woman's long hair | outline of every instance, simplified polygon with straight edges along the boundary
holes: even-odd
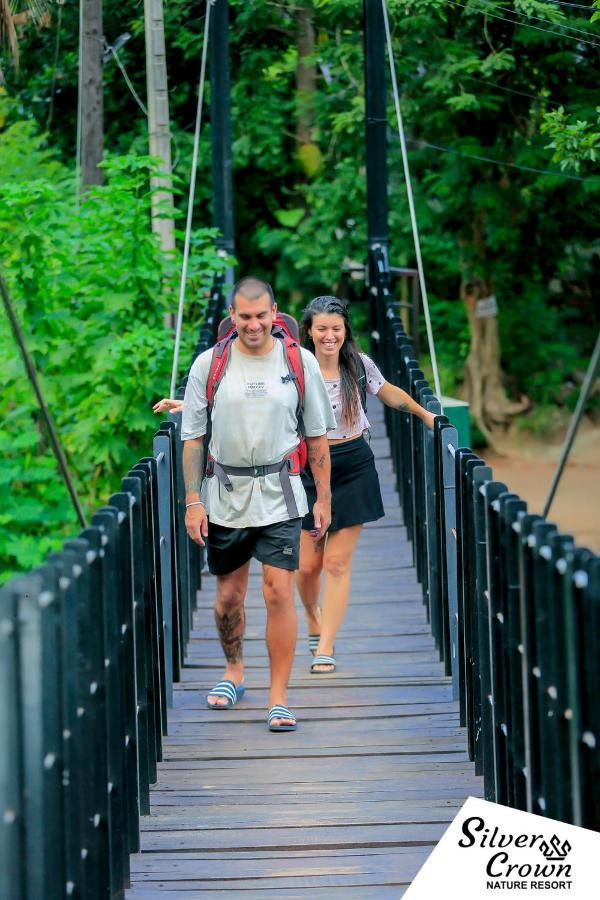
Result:
[[[343,317],[345,329],[345,338],[339,354],[339,364],[341,380],[342,414],[345,421],[352,423],[356,422],[360,416],[361,404],[359,382],[363,374],[364,369],[359,353],[359,348],[353,337],[346,303],[334,296],[325,295],[314,298],[304,311],[300,323],[300,337],[303,346],[315,354],[315,345],[309,333],[313,323],[314,316],[321,314],[329,315],[334,314]]]

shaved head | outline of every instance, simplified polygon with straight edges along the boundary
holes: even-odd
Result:
[[[248,300],[257,300],[265,294],[269,296],[272,305],[276,304],[272,288],[268,282],[253,276],[247,276],[238,281],[234,286],[232,293],[232,299],[231,303],[233,308],[236,309],[236,296],[240,295]]]

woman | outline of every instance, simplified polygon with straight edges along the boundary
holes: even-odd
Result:
[[[379,483],[372,451],[362,435],[369,427],[362,400],[365,393],[375,395],[387,406],[416,415],[432,428],[435,416],[420,406],[403,390],[386,381],[371,359],[360,351],[353,338],[346,304],[332,295],[314,298],[305,311],[300,324],[301,343],[316,355],[327,386],[337,425],[336,429],[328,434],[331,462],[332,522],[326,536],[318,542],[313,539],[314,522],[310,513],[303,519],[297,585],[305,610],[309,634],[309,647],[315,655],[310,670],[312,674],[327,674],[335,672],[334,643],[348,606],[352,558],[363,524],[381,518],[384,514]],[[314,481],[309,469],[302,476],[310,510],[316,498]],[[318,605],[322,572],[325,572],[322,608]]]
[[[313,539],[314,523],[310,512],[303,520],[297,585],[305,610],[309,633],[309,647],[315,656],[310,670],[312,674],[327,674],[335,671],[334,644],[348,605],[352,556],[363,524],[381,518],[384,512],[373,454],[362,433],[370,427],[362,403],[362,393],[375,395],[390,407],[418,415],[429,427],[433,427],[434,416],[414,401],[406,392],[386,381],[371,359],[360,352],[353,338],[345,303],[332,295],[314,298],[305,311],[300,324],[301,343],[316,355],[327,386],[336,419],[336,430],[328,433],[331,458],[332,522],[325,538],[319,541]],[[154,405],[154,412],[180,412],[184,402],[165,398]],[[311,510],[316,499],[316,491],[311,472],[307,470],[302,477]],[[325,575],[322,609],[318,605],[323,570]]]

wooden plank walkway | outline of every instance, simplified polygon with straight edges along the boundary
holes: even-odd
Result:
[[[218,713],[205,708],[204,694],[222,676],[222,660],[212,617],[213,580],[205,576],[182,683],[176,687],[158,780],[151,793],[152,815],[142,819],[142,852],[133,857],[130,900],[227,896],[251,900],[267,896],[316,900],[334,897],[386,900],[400,898],[468,795],[482,796],[482,785],[466,755],[466,731],[458,726],[458,709],[431,638],[392,479],[391,461],[379,403],[371,410],[372,440],[384,496],[386,518],[365,528],[356,554],[349,611],[337,644],[338,671],[332,676],[310,676],[305,624],[298,601],[300,630],[288,703],[300,720],[296,733],[270,734],[266,727],[268,664],[264,643],[265,616],[258,566],[254,567],[247,602],[246,695],[235,709]]]

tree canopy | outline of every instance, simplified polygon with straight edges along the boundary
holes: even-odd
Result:
[[[585,366],[598,326],[597,286],[600,262],[596,207],[600,193],[600,130],[597,81],[600,29],[594,6],[545,0],[387,0],[443,389],[450,394],[460,388],[468,355],[477,349],[475,303],[493,293],[499,306],[495,335],[480,334],[480,348],[495,340],[499,357],[495,384],[481,386],[480,426],[491,435],[507,426],[525,393],[540,408],[574,405],[579,371]],[[366,241],[362,0],[230,0],[230,28],[236,251],[239,268],[269,277],[283,305],[298,306],[315,294],[335,290],[343,260],[364,262]],[[19,70],[6,55],[0,63],[5,78],[0,144],[1,257],[37,348],[51,302],[52,316],[69,318],[90,301],[101,316],[117,303],[118,311],[100,341],[141,304],[146,311],[156,301],[145,338],[160,356],[161,332],[151,334],[170,298],[152,272],[154,249],[133,264],[121,297],[102,304],[102,281],[88,288],[94,246],[109,227],[105,217],[125,223],[109,196],[93,194],[84,222],[91,245],[78,249],[78,266],[55,295],[47,290],[48,273],[77,241],[76,226],[65,245],[44,232],[43,210],[64,209],[75,160],[77,100],[78,4],[68,0],[61,7],[48,2],[45,20],[18,24]],[[128,170],[130,198],[139,203],[143,193],[135,160],[147,154],[147,119],[123,76],[123,67],[138,95],[145,97],[144,7],[135,0],[104,0],[104,26],[107,45],[127,31],[131,37],[118,53],[121,69],[110,54],[104,66],[105,146],[108,158],[128,157],[128,164],[110,163],[114,186]],[[175,173],[184,189],[188,183],[205,8],[193,0],[171,0],[164,8]],[[390,95],[388,125],[391,255],[394,266],[415,264],[393,104]],[[195,214],[198,229],[211,224],[210,95],[208,91]],[[138,358],[131,375],[146,404],[159,391]],[[116,249],[109,259],[119,278],[108,277],[111,290],[124,273]],[[148,206],[144,200],[137,220],[146,241]],[[92,452],[107,453],[104,437],[100,433]],[[107,382],[104,401],[108,410],[114,386]],[[124,402],[135,420],[133,390]],[[478,367],[467,365],[467,383]],[[80,401],[70,388],[68,404]],[[69,369],[74,386],[80,376]]]

